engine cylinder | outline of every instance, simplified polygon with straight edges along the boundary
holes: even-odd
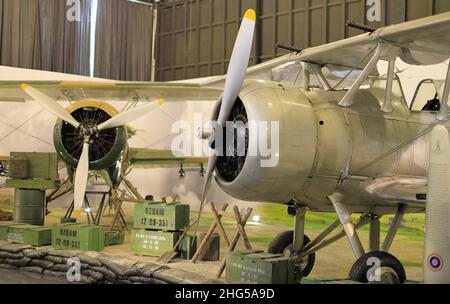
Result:
[[[90,164],[89,168],[92,170],[99,170],[108,169],[115,165],[122,156],[127,146],[127,141],[128,135],[125,127],[119,127],[98,132],[93,136],[89,154]],[[69,124],[58,119],[54,131],[54,144],[59,157],[67,165],[73,169],[77,167],[84,140],[82,133]],[[91,128],[96,126],[118,114],[118,113],[113,107],[106,103],[92,100],[85,100],[76,103],[67,109],[76,120],[80,122],[84,127]]]

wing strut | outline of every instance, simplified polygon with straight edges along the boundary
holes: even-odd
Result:
[[[329,91],[333,90],[332,86],[330,84],[326,78],[323,74],[322,70],[323,66],[321,65],[308,62],[302,62],[303,76],[303,84],[302,86],[305,91],[309,91],[311,86],[310,77],[312,75],[316,75],[319,80],[321,85],[323,89]]]
[[[403,50],[399,47],[383,43],[379,43],[375,53],[372,58],[362,72],[358,77],[355,82],[339,104],[340,106],[345,107],[351,107],[354,103],[354,98],[360,87],[369,75],[370,71],[375,68],[379,61],[381,60],[389,62],[389,67],[388,78],[386,86],[386,94],[384,103],[381,108],[382,111],[388,113],[392,112],[392,90],[394,78],[395,68],[395,62],[397,58]]]
[[[437,119],[441,121],[447,118],[448,116],[448,105],[450,90],[450,61],[449,63],[448,70],[445,84],[443,94],[441,100],[441,107],[440,112],[437,117]]]

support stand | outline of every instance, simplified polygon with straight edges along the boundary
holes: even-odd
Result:
[[[242,235],[246,249],[251,250],[252,248],[248,238],[245,230],[245,226],[249,219],[253,211],[253,208],[248,208],[246,213],[243,218],[242,218],[237,206],[234,206],[233,210],[234,210],[235,217],[237,224],[238,230],[235,235],[227,252],[227,255],[235,250],[238,242]],[[222,262],[216,277],[221,278],[225,269],[226,265],[226,256]]]
[[[115,211],[114,218],[111,227],[112,232],[117,226],[119,231],[126,230],[127,226],[122,208],[122,200],[117,200],[116,190],[109,190],[107,191],[86,191],[84,203],[85,210],[86,210],[88,224],[91,224],[99,226],[101,224],[101,220],[106,208],[109,208],[110,212],[114,207]],[[102,195],[102,197],[96,214],[95,215],[92,209],[88,197],[90,195]],[[62,218],[61,222],[66,223],[72,222],[71,216],[72,216],[74,209],[74,202],[73,200],[64,217]],[[122,192],[122,196],[124,196],[125,192]]]
[[[223,216],[223,214],[226,210],[228,208],[228,204],[225,204],[221,209],[220,213],[217,212],[215,208],[214,203],[210,203],[211,210],[213,210],[213,214],[215,218],[214,222],[213,222],[204,238],[203,239],[192,259],[191,262],[196,263],[204,257],[206,250],[208,244],[217,227],[220,226],[221,228],[220,230],[225,241],[228,247],[229,245],[230,247],[230,243],[223,227],[221,220]]]

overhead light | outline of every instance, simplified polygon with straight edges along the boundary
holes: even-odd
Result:
[[[183,170],[183,165],[181,165],[181,168],[179,172],[179,178],[180,180],[184,180],[186,175],[186,173],[184,169]]]
[[[261,216],[256,215],[254,216],[253,217],[253,222],[256,223],[260,223],[261,218],[259,217]]]
[[[6,166],[2,166],[4,165],[0,163],[0,177],[5,177],[7,174],[7,170]]]
[[[201,164],[200,175],[201,177],[205,177],[206,176],[206,172],[204,168],[204,166],[205,165]]]

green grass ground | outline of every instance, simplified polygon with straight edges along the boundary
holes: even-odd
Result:
[[[281,225],[292,229],[292,224],[293,218],[287,215],[286,206],[270,204],[260,204],[255,207],[254,214],[258,214],[262,219],[261,223],[267,225]],[[398,235],[407,237],[411,240],[419,241],[423,241],[424,237],[425,217],[424,213],[417,215],[406,215],[399,230]],[[332,223],[337,219],[336,214],[332,213],[313,213],[309,212],[306,217],[306,230],[311,231],[321,231]],[[395,216],[386,216],[381,219],[381,233],[387,233],[390,224]],[[366,226],[361,229],[363,231],[368,231],[370,227]],[[357,215],[353,217],[357,220]]]

